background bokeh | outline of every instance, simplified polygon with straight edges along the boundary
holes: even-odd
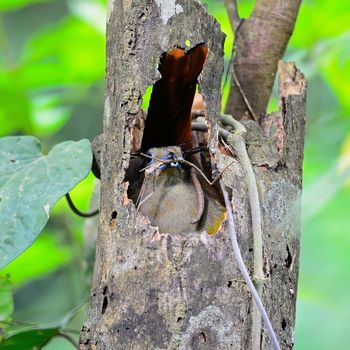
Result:
[[[305,149],[300,273],[298,293],[296,337],[296,350],[349,349],[350,337],[350,97],[350,5],[344,0],[303,0],[294,32],[284,59],[295,61],[309,81],[307,131]],[[56,143],[66,140],[92,139],[102,128],[104,74],[105,70],[105,28],[106,0],[0,0],[0,136],[29,134],[40,138],[45,153]],[[48,326],[70,316],[69,328],[76,337],[83,321],[89,288],[83,261],[83,220],[74,216],[63,200],[57,204],[47,226],[34,244],[23,254],[1,271],[0,275],[9,274],[14,288],[15,306],[12,327],[25,327],[34,324]],[[206,0],[209,12],[217,18],[227,36],[225,47],[226,65],[231,52],[233,37],[222,0]],[[72,196],[79,207],[86,210],[93,186],[93,176],[89,176],[73,191]],[[45,346],[46,350],[68,350],[74,347],[62,338],[56,338]],[[253,1],[238,0],[240,15],[247,18],[252,8]],[[275,92],[269,110],[279,108]]]

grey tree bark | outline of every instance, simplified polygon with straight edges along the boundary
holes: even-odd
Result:
[[[161,54],[176,46],[184,47],[189,39],[191,47],[206,41],[209,48],[209,54],[199,81],[199,89],[206,102],[210,127],[209,143],[210,149],[220,168],[232,162],[232,158],[221,154],[217,148],[217,122],[220,111],[220,90],[223,67],[223,35],[218,24],[196,0],[116,0],[111,3],[107,29],[107,70],[105,100],[104,135],[102,144],[100,220],[90,306],[87,319],[81,332],[79,349],[249,349],[252,300],[235,263],[225,226],[218,234],[209,236],[205,233],[189,233],[178,235],[161,233],[137,212],[132,201],[128,199],[125,172],[129,164],[133,125],[141,113],[140,104],[147,86],[153,84],[160,77],[157,68]],[[293,339],[299,258],[301,176],[305,115],[306,81],[293,64],[281,63],[279,72],[281,104],[280,111],[266,117],[261,125],[253,121],[246,121],[248,151],[252,161],[258,183],[263,217],[264,267],[266,278],[263,299],[283,349],[293,349]],[[252,271],[252,232],[247,190],[240,163],[236,162],[224,174],[224,180],[231,193],[240,245],[247,266]],[[262,333],[262,349],[272,349],[267,335]]]

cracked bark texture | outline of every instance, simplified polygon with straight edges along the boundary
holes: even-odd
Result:
[[[88,317],[82,329],[79,344],[79,350],[94,349],[250,349],[251,297],[237,268],[225,228],[218,234],[209,237],[206,233],[173,235],[161,233],[149,224],[147,219],[138,213],[126,193],[128,184],[123,181],[129,163],[132,127],[140,112],[141,99],[146,87],[160,78],[157,68],[161,54],[176,45],[185,47],[185,41],[190,39],[191,47],[204,41],[208,44],[209,54],[199,81],[199,89],[206,102],[211,130],[209,143],[213,156],[220,169],[233,160],[217,151],[217,117],[220,110],[220,87],[223,68],[223,35],[218,24],[196,0],[165,1],[155,0],[116,0],[110,7],[107,31],[107,71],[105,100],[104,133],[101,149],[101,190],[100,221],[96,252],[96,258]],[[292,64],[281,64],[281,108],[279,113],[265,119],[261,127],[251,120],[246,123],[248,134],[247,142],[257,178],[262,203],[266,282],[264,290],[264,301],[283,349],[291,349],[293,345],[296,294],[299,253],[301,172],[305,115],[305,80]],[[243,256],[250,271],[252,267],[252,233],[247,190],[240,165],[236,162],[225,172],[224,181],[231,190],[238,235]],[[262,349],[272,349],[269,340],[264,332]],[[274,141],[277,137],[279,148]]]
[[[260,119],[265,115],[272,90],[276,74],[278,61],[282,58],[291,35],[292,35],[301,0],[291,0],[287,1],[273,0],[257,0],[253,10],[249,18],[245,19],[238,27],[235,34],[235,55],[233,61],[233,67],[240,85],[256,116]],[[237,120],[250,115],[241,93],[237,87],[233,78],[231,78],[231,89],[226,108],[226,112],[233,115]]]

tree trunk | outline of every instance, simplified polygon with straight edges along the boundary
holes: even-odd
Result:
[[[128,185],[125,181],[125,172],[129,165],[133,123],[140,115],[141,98],[147,87],[160,78],[157,68],[161,54],[176,46],[185,47],[188,39],[192,48],[203,41],[209,46],[209,54],[199,81],[199,89],[206,103],[210,128],[209,147],[220,168],[232,162],[232,158],[221,154],[217,148],[217,125],[221,94],[220,90],[223,67],[223,35],[218,24],[196,0],[132,0],[115,0],[111,5],[107,31],[107,69],[104,124],[104,138],[102,150],[100,222],[90,307],[87,319],[81,333],[79,349],[249,349],[252,299],[237,268],[225,228],[211,237],[205,233],[165,234],[150,225],[147,219],[137,212],[133,203],[127,196]],[[266,118],[262,127],[252,121],[246,122],[248,151],[253,164],[258,183],[263,219],[265,273],[266,277],[263,299],[283,349],[292,349],[293,341],[299,250],[301,175],[305,114],[306,81],[291,63],[280,65],[280,81],[281,111]],[[250,214],[247,191],[241,166],[236,162],[224,172],[225,185],[231,190],[237,230],[243,257],[250,271],[252,266],[252,239]],[[271,343],[264,332],[262,349],[271,349]]]

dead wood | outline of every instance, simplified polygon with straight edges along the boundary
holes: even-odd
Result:
[[[251,320],[250,313],[252,305],[251,297],[237,268],[225,229],[215,235],[192,233],[174,235],[162,233],[150,225],[147,219],[137,212],[133,203],[127,196],[128,185],[125,181],[125,172],[129,165],[133,123],[139,114],[142,95],[148,86],[160,78],[157,68],[161,55],[176,45],[185,47],[185,41],[190,39],[191,47],[204,42],[209,46],[208,57],[199,80],[199,89],[206,102],[210,127],[209,147],[219,168],[225,167],[233,159],[220,153],[217,148],[217,122],[220,111],[220,86],[223,67],[223,35],[218,24],[196,0],[165,1],[157,0],[115,1],[110,10],[107,34],[107,69],[103,142],[101,148],[101,191],[100,220],[90,307],[80,338],[79,350],[94,349],[249,349]],[[276,129],[267,116],[264,130],[254,121],[246,121],[248,150],[257,177],[263,217],[264,269],[266,278],[263,299],[283,349],[291,349],[293,345],[297,278],[299,255],[301,172],[305,115],[305,80],[292,64],[282,64],[280,72],[281,80],[281,107],[278,119],[283,128]],[[246,184],[241,167],[236,161],[224,174],[224,181],[231,194],[240,246],[247,266],[252,271],[252,239],[250,214]],[[283,145],[279,152],[274,142],[275,130],[280,130]],[[262,349],[272,349],[268,339],[264,332]]]

